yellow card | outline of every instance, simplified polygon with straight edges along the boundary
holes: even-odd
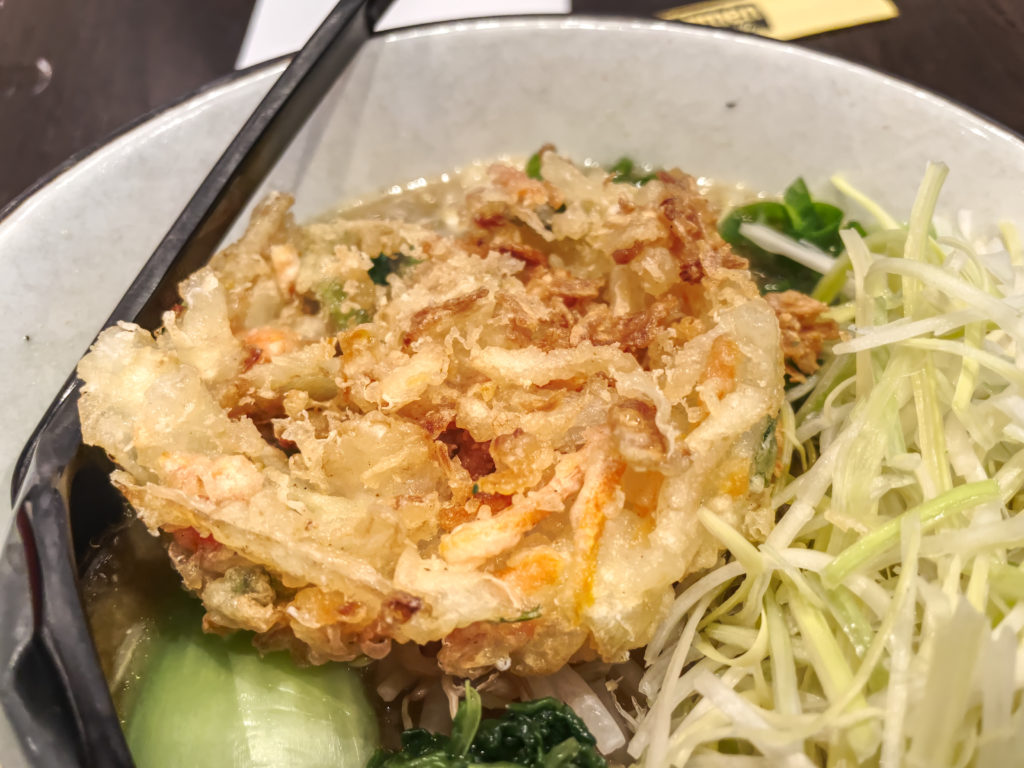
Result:
[[[656,15],[665,19],[749,32],[781,40],[789,40],[828,31],[897,17],[898,11],[892,0],[710,0],[663,11]]]

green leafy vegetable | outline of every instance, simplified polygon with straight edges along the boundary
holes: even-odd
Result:
[[[801,239],[811,243],[835,255],[842,251],[842,244],[838,233],[844,216],[840,209],[829,204],[813,201],[803,179],[798,177],[786,190],[784,196],[785,207],[791,219],[792,231]]]
[[[430,733],[421,729],[409,729],[402,734],[402,749],[396,753],[380,749],[369,762],[368,768],[469,768],[482,765],[530,768],[606,768],[607,763],[595,748],[595,740],[582,721],[567,705],[552,698],[510,704],[501,718],[482,718],[482,704],[479,694],[467,682],[465,700],[461,703],[454,719],[451,737]]]
[[[420,263],[420,260],[401,253],[391,254],[381,253],[377,256],[372,258],[373,267],[367,272],[374,283],[380,285],[387,285],[387,277],[392,274],[400,273],[409,266]]]
[[[631,158],[623,156],[607,169],[612,178],[612,182],[631,184],[642,186],[657,177],[657,170],[642,166],[637,167]],[[537,180],[542,180],[541,167],[541,153],[537,152],[530,156],[526,163],[524,170],[528,177]]]
[[[637,186],[642,186],[657,177],[657,172],[648,168],[637,168],[634,163],[630,158],[623,156],[614,164],[609,168],[609,172],[613,177],[613,182],[618,183],[622,183],[633,184]]]
[[[798,177],[785,191],[782,202],[764,201],[735,208],[722,218],[719,227],[720,234],[736,251],[750,260],[752,269],[763,291],[770,292],[792,289],[810,293],[818,282],[821,274],[779,254],[770,252],[752,242],[739,231],[744,223],[764,225],[794,240],[806,242],[833,256],[837,256],[844,250],[840,233],[841,229],[852,228],[863,236],[865,230],[857,221],[843,223],[844,215],[839,207],[813,200],[803,179]]]
[[[447,750],[450,755],[458,757],[466,757],[480,726],[482,714],[482,703],[479,693],[467,684],[465,688],[466,696],[463,703],[459,708],[453,720],[452,730]]]

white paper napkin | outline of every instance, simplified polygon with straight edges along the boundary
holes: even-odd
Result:
[[[305,42],[338,0],[257,0],[236,63],[236,68],[244,68],[298,50]],[[434,21],[500,15],[539,14],[565,14],[570,12],[571,0],[396,0],[377,26],[378,31]]]

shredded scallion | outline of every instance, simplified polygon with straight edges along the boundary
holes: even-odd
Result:
[[[844,252],[826,262],[803,243],[771,241],[772,249],[828,276],[819,285],[826,299],[850,299],[831,313],[853,321],[816,376],[792,394],[793,411],[779,421],[784,471],[772,494],[778,522],[765,543],[750,543],[728,522],[701,508],[699,521],[728,551],[722,562],[682,591],[647,650],[648,671],[641,689],[650,699],[650,712],[640,719],[628,751],[645,767],[735,765],[999,766],[1017,763],[1024,748],[1024,374],[1024,250],[1014,225],[999,223],[1000,239],[967,240],[977,222],[962,215],[961,232],[940,233],[934,215],[946,168],[929,166],[906,226],[839,177],[833,180],[838,189],[874,217],[878,227],[868,235],[842,230]],[[743,236],[763,246],[762,225],[743,223]]]

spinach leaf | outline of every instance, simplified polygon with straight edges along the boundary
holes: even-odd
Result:
[[[484,720],[470,752],[480,762],[508,761],[518,765],[547,768],[552,751],[557,750],[563,761],[554,764],[584,768],[596,768],[607,765],[594,747],[595,740],[582,721],[567,705],[551,697],[528,702],[508,704],[506,715],[499,719]]]
[[[861,237],[867,237],[867,232],[863,226],[859,221],[853,220],[849,220],[844,228],[852,229],[858,233]]]
[[[762,224],[792,236],[790,225],[791,220],[786,206],[779,202],[764,201],[734,209],[720,221],[719,231],[725,241],[732,245],[735,251],[749,260],[751,271],[762,292],[779,292],[792,289],[808,293],[813,289],[818,277],[817,273],[785,257],[765,251],[740,234],[740,225],[745,222]]]
[[[836,257],[844,250],[839,232],[844,228],[852,228],[864,235],[864,230],[859,223],[852,221],[843,224],[844,215],[842,210],[830,204],[813,200],[803,178],[797,178],[785,191],[782,202],[762,201],[733,209],[719,223],[719,233],[737,252],[750,260],[752,270],[762,290],[768,292],[793,289],[808,293],[813,289],[819,278],[819,274],[787,258],[764,250],[739,233],[740,225],[746,222],[765,225],[798,241],[805,241]]]
[[[805,182],[802,177],[798,177],[784,192],[784,203],[792,222],[793,231],[802,231],[806,227],[813,227],[817,225],[816,213],[814,209],[814,203],[810,195]]]
[[[742,236],[739,231],[741,224],[746,222],[763,224],[779,231],[786,232],[790,231],[790,218],[785,205],[777,202],[766,201],[751,204],[734,209],[721,219],[719,226],[719,232],[726,241],[733,245],[754,248],[759,248]]]
[[[595,740],[579,717],[565,704],[551,698],[509,705],[502,717],[482,719],[482,704],[478,693],[467,682],[465,699],[461,704],[453,722],[452,735],[447,737],[420,729],[407,730],[402,735],[402,748],[398,751],[379,750],[369,762],[368,768],[471,768],[482,765],[506,768],[607,768],[607,763],[595,748]]]

